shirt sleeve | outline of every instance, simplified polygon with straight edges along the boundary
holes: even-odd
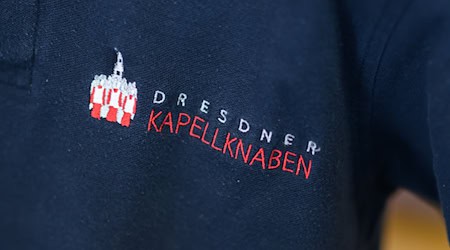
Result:
[[[426,88],[427,100],[427,110],[428,112],[427,123],[429,130],[432,158],[432,162],[434,173],[436,177],[436,182],[440,203],[446,220],[447,232],[450,232],[450,155],[450,2],[446,1],[442,1],[439,10],[436,10],[437,14],[430,29],[431,34],[430,39],[433,43],[427,47],[429,56],[426,67],[426,78],[427,84]]]
[[[401,187],[408,189],[433,202],[440,204],[448,227],[450,226],[450,81],[450,1],[408,1],[389,35],[388,41],[383,49],[374,80],[374,89],[372,95],[372,134],[374,151],[372,155],[377,167],[383,168],[385,181],[395,188]]]

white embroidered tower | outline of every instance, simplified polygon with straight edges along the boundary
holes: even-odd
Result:
[[[135,82],[128,82],[123,76],[124,67],[122,54],[116,50],[117,56],[117,60],[114,66],[113,74],[107,76],[102,74],[94,76],[94,80],[91,82],[90,99],[89,109],[91,110],[91,116],[97,119],[106,118],[107,121],[116,122],[127,127],[130,125],[130,120],[133,120],[136,113],[137,99],[137,90]]]
[[[123,59],[122,55],[118,50],[117,53],[117,60],[114,66],[114,74],[120,77],[122,77],[124,69],[123,64]]]

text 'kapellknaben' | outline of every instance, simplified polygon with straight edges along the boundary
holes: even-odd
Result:
[[[312,163],[312,159],[306,159],[300,154],[287,150],[274,149],[268,150],[262,147],[255,146],[254,144],[244,142],[241,138],[234,136],[229,132],[214,126],[214,124],[199,116],[186,113],[156,109],[151,110],[147,127],[147,131],[151,132],[177,134],[185,134],[199,141],[214,150],[251,166],[258,166],[264,170],[278,170],[308,179],[311,173]],[[167,100],[164,92],[157,90],[155,92],[153,104],[162,104]],[[244,133],[250,129],[250,125],[245,119],[240,119],[239,123],[238,130]],[[272,136],[272,132],[262,128],[260,139],[270,142]],[[227,117],[228,113],[225,109],[221,109],[217,120],[221,123],[227,122]],[[185,106],[187,97],[185,93],[180,93],[177,99],[177,106]],[[320,151],[316,144],[310,141],[308,144],[307,152],[311,152],[312,155]],[[204,99],[199,107],[200,111],[207,114],[208,110],[209,102]],[[291,145],[295,137],[291,134],[286,134],[284,138],[284,145]]]

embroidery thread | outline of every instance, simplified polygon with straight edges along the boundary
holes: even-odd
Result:
[[[122,54],[116,50],[117,56],[117,60],[114,66],[113,74],[107,76],[103,74],[99,75],[95,75],[93,81],[91,82],[89,110],[91,110],[91,116],[96,119],[106,118],[107,121],[112,122],[116,122],[126,127],[130,127],[130,120],[133,120],[136,113],[137,99],[137,93],[136,82],[128,82],[123,76],[124,67]]]

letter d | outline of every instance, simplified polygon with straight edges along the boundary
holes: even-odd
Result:
[[[249,131],[250,127],[249,123],[245,120],[244,119],[240,119],[239,125],[239,129],[238,127],[239,131],[242,131],[240,132],[245,133]]]
[[[154,96],[154,98],[153,103],[158,104],[163,103],[165,100],[165,93],[161,91],[157,90],[156,89]],[[160,99],[157,98],[160,97]]]

